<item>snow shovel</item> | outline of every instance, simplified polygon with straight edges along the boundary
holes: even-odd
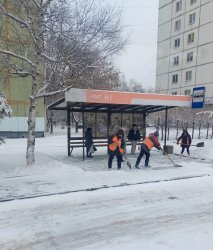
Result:
[[[129,167],[130,170],[131,168],[131,164],[129,160],[128,159],[124,153],[123,156],[126,162],[128,167]]]
[[[176,167],[183,167],[183,166],[176,163],[175,163],[165,151],[162,147],[162,150],[164,154],[164,156],[165,154],[170,161],[171,161],[175,168]]]
[[[197,145],[192,145],[190,146],[200,147],[204,147],[204,142],[200,142],[200,143],[195,144]]]
[[[204,147],[204,142],[200,142],[200,143],[189,145],[191,146],[200,147]],[[188,145],[186,144],[180,144],[186,146]],[[172,142],[175,143],[177,142]]]

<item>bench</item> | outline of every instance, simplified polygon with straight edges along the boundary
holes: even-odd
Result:
[[[81,137],[73,137],[69,139],[69,155],[70,157],[72,153],[74,148],[82,148],[83,146],[83,138]],[[108,138],[93,138],[93,144],[95,147],[99,147],[108,146]],[[131,145],[131,141],[128,141],[127,139],[126,145]],[[138,141],[137,145],[141,145],[142,141]]]

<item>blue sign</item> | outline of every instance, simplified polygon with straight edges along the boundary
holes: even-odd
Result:
[[[192,103],[192,108],[204,108],[205,96],[205,87],[195,87],[197,88],[193,88]]]

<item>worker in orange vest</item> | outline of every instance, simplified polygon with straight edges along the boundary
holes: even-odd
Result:
[[[161,146],[158,140],[159,133],[157,131],[151,134],[147,137],[144,140],[141,145],[141,148],[140,153],[137,159],[135,166],[135,168],[140,169],[139,165],[142,157],[143,157],[144,153],[146,157],[145,162],[145,167],[149,167],[149,163],[150,151],[153,147],[158,148],[156,149],[161,150]]]
[[[117,158],[117,166],[118,170],[121,169],[122,156],[124,153],[124,145],[123,132],[120,128],[116,133],[110,136],[108,140],[108,151],[109,155],[108,164],[108,169],[111,170],[112,166],[112,162],[115,155]]]

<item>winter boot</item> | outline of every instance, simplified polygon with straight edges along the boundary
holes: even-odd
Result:
[[[137,169],[139,169],[141,168],[137,165],[135,165],[136,170]]]
[[[147,160],[145,160],[145,168],[149,168],[150,166],[149,165],[149,161]]]

